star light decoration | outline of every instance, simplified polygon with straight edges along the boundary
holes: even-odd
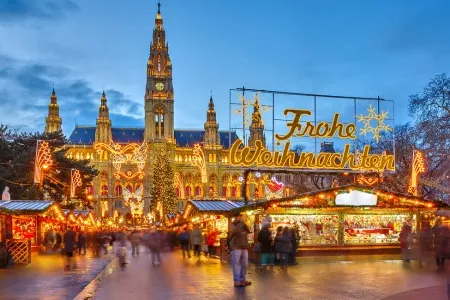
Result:
[[[253,97],[253,99],[246,99],[244,95],[239,95],[239,107],[235,109],[234,108],[234,113],[239,116],[240,115],[244,115],[243,121],[244,127],[247,127],[252,123],[253,119],[253,110],[251,109],[255,104],[256,103],[261,103],[261,97],[260,92],[257,92]],[[261,115],[265,112],[271,111],[271,107],[267,105],[263,105],[257,104],[258,106],[258,110],[260,111]],[[261,123],[264,124],[264,122],[261,118]],[[254,121],[258,121],[260,120],[256,120]]]
[[[381,112],[381,114],[377,114],[374,108],[370,105],[368,109],[368,115],[366,116],[361,115],[357,116],[359,122],[363,122],[364,126],[361,130],[360,135],[367,135],[368,133],[372,133],[373,137],[376,141],[378,143],[381,137],[380,133],[383,131],[387,132],[393,129],[388,125],[384,124],[384,120],[388,118],[388,112]],[[372,126],[370,121],[377,121],[377,126]]]

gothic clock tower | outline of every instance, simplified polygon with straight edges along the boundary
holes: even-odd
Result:
[[[158,10],[155,21],[155,27],[153,31],[153,38],[150,44],[150,53],[147,65],[147,78],[145,96],[145,138],[147,142],[166,142],[173,143],[174,139],[174,94],[172,82],[172,65],[169,57],[168,48],[166,41],[165,31],[163,27],[163,21],[160,10],[160,3],[158,3]]]

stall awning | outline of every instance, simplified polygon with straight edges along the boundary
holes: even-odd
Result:
[[[6,213],[17,214],[39,214],[44,212],[48,210],[53,205],[54,201],[40,200],[11,200],[7,201],[0,201],[0,209],[4,210]]]
[[[89,210],[75,210],[74,209],[73,214],[78,217],[80,215],[84,217],[88,216],[90,212]]]
[[[241,208],[245,206],[245,201],[241,200],[192,200],[187,203],[183,213],[183,217],[186,218],[193,214],[198,213],[202,214],[203,213],[216,214],[227,215],[233,210]],[[254,201],[248,201],[247,205],[254,204]]]

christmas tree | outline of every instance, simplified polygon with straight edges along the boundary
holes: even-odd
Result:
[[[174,186],[174,173],[171,165],[166,153],[162,152],[158,152],[155,156],[155,162],[153,170],[152,183],[153,183],[152,196],[153,199],[150,206],[150,210],[154,213],[158,221],[164,218],[165,215],[176,212],[176,203],[177,197]],[[159,205],[162,209],[158,210]]]

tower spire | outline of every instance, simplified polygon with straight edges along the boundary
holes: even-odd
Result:
[[[219,128],[219,124],[217,123],[216,116],[216,112],[214,106],[214,102],[211,94],[209,101],[207,115],[207,119],[204,126],[205,132],[204,138],[204,142],[205,146],[210,147],[220,145],[220,138],[218,130]]]
[[[147,78],[145,94],[145,140],[162,142],[164,141],[174,143],[174,91],[172,81],[172,64],[169,54],[169,50],[163,25],[163,21],[160,8],[161,4],[158,1],[158,9],[155,20],[155,25],[153,32],[152,39],[150,43],[150,53],[147,62]]]
[[[61,130],[62,120],[59,114],[59,107],[57,103],[57,98],[56,93],[54,87],[54,83],[50,99],[50,103],[48,107],[48,115],[46,118],[46,123],[45,132],[48,133],[52,133]]]
[[[264,124],[262,120],[262,116],[260,110],[260,105],[257,97],[253,105],[252,121],[250,127],[250,135],[248,143],[250,146],[254,146],[256,140],[260,140],[263,144],[265,147],[266,141],[264,131]]]
[[[104,89],[101,96],[101,101],[99,109],[99,115],[97,119],[96,125],[95,140],[97,142],[108,142],[112,140],[112,136],[111,121],[109,117],[109,109],[107,105],[107,100],[106,95]]]

